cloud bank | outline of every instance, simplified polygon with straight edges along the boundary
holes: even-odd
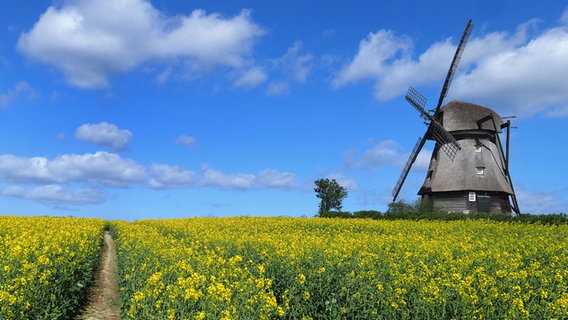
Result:
[[[501,113],[528,117],[536,115],[563,117],[568,116],[568,77],[564,76],[568,73],[568,32],[567,13],[565,13],[556,26],[545,30],[538,30],[538,21],[532,20],[519,25],[515,33],[495,32],[477,36],[474,30],[466,47],[447,98],[457,98],[487,105]],[[380,30],[370,33],[360,41],[358,50],[354,57],[339,70],[331,84],[337,88],[368,80],[375,82],[374,93],[377,100],[386,101],[403,95],[409,86],[433,86],[441,88],[462,31],[458,28],[454,37],[433,44],[422,53],[414,52],[413,42],[408,36],[400,35],[390,30]],[[430,97],[432,101],[438,97]]]
[[[52,159],[41,157],[20,157],[10,154],[0,155],[0,183],[6,184],[0,190],[0,195],[25,199],[46,203],[60,203],[78,205],[103,203],[106,199],[108,188],[126,188],[136,185],[146,186],[152,189],[174,189],[198,187],[208,187],[225,190],[245,190],[259,188],[268,188],[293,189],[297,187],[297,178],[295,174],[271,169],[262,169],[258,174],[238,173],[225,173],[204,164],[198,173],[180,166],[155,163],[147,167],[130,159],[123,158],[117,154],[101,151],[96,153],[78,154],[65,154]]]
[[[99,88],[108,86],[108,76],[115,74],[125,72],[145,62],[156,60],[182,60],[184,65],[193,70],[207,70],[218,66],[222,66],[244,70],[248,69],[251,50],[255,40],[265,32],[258,25],[252,22],[249,11],[244,10],[234,17],[225,17],[214,13],[208,14],[202,10],[195,10],[188,15],[168,16],[154,8],[150,2],[141,0],[101,0],[97,1],[75,0],[65,2],[60,6],[50,6],[41,16],[32,29],[21,34],[16,47],[29,58],[57,68],[63,73],[68,83],[78,88]]]
[[[133,183],[139,183],[144,181],[146,177],[146,168],[132,160],[122,158],[118,155],[102,151],[90,154],[67,154],[59,156],[52,160],[42,157],[25,158],[9,154],[0,155],[0,177],[1,181],[35,184],[43,184],[62,183],[81,182],[104,185],[114,187],[125,187]]]
[[[35,187],[28,189],[18,186],[11,185],[0,190],[0,195],[37,201],[42,203],[55,204],[61,204],[61,203],[77,205],[94,204],[98,204],[104,202],[108,196],[104,190],[87,188],[81,189],[67,189],[59,185],[47,185]]]

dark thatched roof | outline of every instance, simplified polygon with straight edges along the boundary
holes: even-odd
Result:
[[[450,132],[458,131],[479,130],[477,122],[492,113],[495,120],[496,128],[494,126],[492,120],[484,121],[481,125],[481,130],[486,130],[495,132],[501,132],[500,126],[503,122],[502,118],[493,110],[478,104],[471,103],[458,100],[452,100],[439,110],[443,116],[441,121],[444,128]]]

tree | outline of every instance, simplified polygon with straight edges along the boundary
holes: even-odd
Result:
[[[319,179],[315,181],[316,188],[313,189],[317,194],[316,196],[321,199],[317,216],[321,217],[323,216],[332,209],[341,210],[342,206],[342,202],[345,197],[347,197],[348,193],[346,188],[338,184],[335,179],[330,180],[328,179]]]
[[[396,202],[392,202],[388,204],[388,209],[385,215],[386,218],[393,219],[407,218],[411,216],[414,211],[414,206],[410,204],[403,200],[399,200]]]

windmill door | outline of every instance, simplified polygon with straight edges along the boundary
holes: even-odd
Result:
[[[487,195],[478,195],[477,198],[477,212],[491,213],[490,212],[490,207],[491,197]]]

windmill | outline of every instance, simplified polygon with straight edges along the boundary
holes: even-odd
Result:
[[[435,109],[429,112],[425,110],[426,98],[410,86],[405,98],[420,114],[428,128],[423,136],[419,138],[393,190],[393,202],[396,200],[409,172],[419,153],[427,140],[435,140],[435,144],[426,178],[418,193],[423,198],[429,198],[436,207],[451,212],[464,212],[511,213],[511,210],[520,213],[509,171],[509,157],[510,121],[503,122],[503,118],[494,111],[481,105],[458,100],[454,100],[442,106],[445,97],[472,29],[472,21],[469,20],[456,50]],[[503,150],[499,136],[503,129],[507,129],[506,154]]]

